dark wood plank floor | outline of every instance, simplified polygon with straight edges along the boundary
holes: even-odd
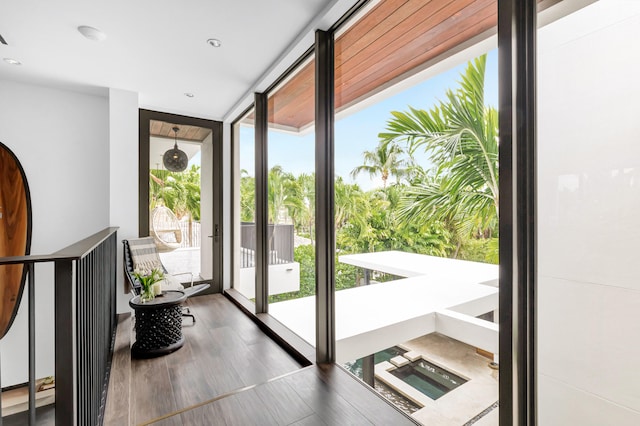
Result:
[[[127,407],[115,407],[110,401],[123,401],[122,395],[108,397],[105,425],[257,425],[410,425],[417,424],[385,402],[381,397],[339,367],[314,365],[304,368],[258,328],[248,317],[222,295],[206,295],[188,299],[188,303],[197,320],[196,325],[182,327],[186,340],[184,347],[171,354],[154,359],[130,361],[131,374],[111,373],[118,380],[130,380],[131,398],[130,412]],[[124,339],[116,341],[116,353],[128,346]],[[121,352],[114,360],[114,365],[127,365]],[[126,394],[121,385],[110,383],[110,389],[117,388]]]
[[[263,383],[275,377],[300,369],[300,365],[272,340],[268,337],[245,315],[223,296],[218,294],[190,298],[187,303],[197,319],[196,325],[183,327],[185,346],[171,354],[153,359],[140,360],[134,359],[131,364],[132,410],[130,424],[139,424],[245,387]]]
[[[314,365],[254,387],[233,393],[179,413],[146,424],[157,426],[180,425],[228,425],[232,426],[299,425],[415,425],[416,423],[386,403],[382,399],[337,366],[318,366]]]

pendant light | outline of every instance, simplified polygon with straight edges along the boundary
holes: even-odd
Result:
[[[180,129],[177,126],[172,129],[175,133],[175,141],[174,148],[168,150],[164,153],[163,158],[163,163],[166,168],[170,171],[175,172],[180,172],[184,171],[187,167],[188,163],[188,158],[185,152],[178,149],[177,138],[177,134]]]

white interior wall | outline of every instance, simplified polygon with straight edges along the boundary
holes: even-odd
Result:
[[[121,240],[138,237],[138,147],[138,129],[139,125],[138,102],[138,93],[114,89],[109,89],[109,116],[110,168],[109,172],[110,186],[110,194],[109,213],[110,225],[118,227],[117,258],[117,311],[121,313],[130,311],[128,301],[131,297],[129,293],[125,293],[124,286],[123,257]]]
[[[638,70],[640,66],[640,2],[602,0],[540,31],[538,49],[538,203],[538,286],[538,379],[539,425],[640,425],[640,370],[637,363],[640,358],[640,284],[637,265],[640,258],[640,227],[637,215],[640,209],[640,122]]]
[[[0,80],[0,140],[16,154],[25,171],[31,194],[33,226],[31,254],[50,254],[109,226],[109,144],[108,103],[105,97],[95,96]],[[35,275],[36,289],[36,312],[37,378],[53,374],[54,363],[53,354],[54,323],[53,318],[53,265],[36,265]],[[25,291],[17,318],[8,334],[0,342],[2,387],[27,382],[28,368],[26,291]]]

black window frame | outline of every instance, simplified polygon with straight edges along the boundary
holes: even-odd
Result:
[[[536,0],[497,0],[498,23],[500,145],[500,238],[499,318],[500,376],[499,381],[500,425],[532,425],[536,424],[536,244],[536,67],[536,46],[537,4]],[[316,241],[317,246],[316,263],[317,290],[315,354],[309,354],[308,347],[305,355],[308,362],[335,363],[335,267],[334,263],[335,237],[330,231],[333,227],[333,107],[333,32],[367,2],[361,0],[328,31],[317,31],[315,44],[316,60]],[[255,316],[256,320],[273,325],[278,322],[268,316],[265,303]],[[281,327],[276,325],[271,331],[286,342],[296,340]],[[271,89],[290,73],[309,53],[308,51],[272,85]],[[256,119],[256,135],[266,131],[266,123],[261,124]],[[265,278],[256,283],[257,289],[266,295]],[[266,148],[262,158],[256,160],[256,164],[266,164]],[[300,341],[292,345],[299,348]]]

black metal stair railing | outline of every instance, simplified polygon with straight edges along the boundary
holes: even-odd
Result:
[[[29,390],[29,425],[36,425],[35,382],[35,356],[37,348],[35,324],[35,283],[34,264],[53,262],[55,266],[55,351],[55,425],[102,425],[116,325],[116,288],[117,228],[108,228],[88,238],[50,255],[25,256],[0,258],[0,265],[23,264],[28,268]],[[2,422],[0,407],[0,426]]]

